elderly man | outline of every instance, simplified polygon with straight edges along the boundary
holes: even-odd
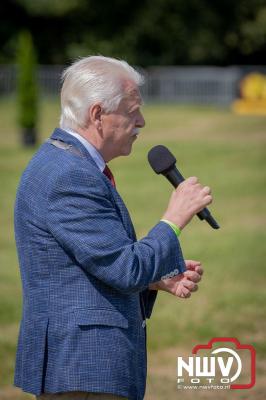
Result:
[[[194,177],[187,179],[173,192],[167,209],[162,218],[143,239],[137,240],[129,214],[115,187],[115,182],[107,163],[116,157],[130,154],[132,146],[145,122],[140,109],[142,102],[139,88],[143,80],[139,73],[123,61],[99,56],[92,56],[77,61],[65,71],[61,97],[62,112],[59,129],[55,129],[50,139],[42,145],[30,162],[23,174],[18,190],[15,208],[15,231],[23,288],[23,314],[18,342],[15,378],[15,385],[26,391],[36,395],[38,399],[125,399],[139,400],[144,398],[146,375],[146,335],[145,320],[150,317],[158,290],[165,290],[179,297],[189,297],[197,288],[202,272],[200,262],[184,261],[178,240],[178,235],[196,213],[212,201],[209,188],[201,186]],[[175,276],[168,278],[173,271]]]

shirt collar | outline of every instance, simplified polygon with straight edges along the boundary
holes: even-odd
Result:
[[[97,165],[99,169],[100,169],[102,173],[104,169],[106,165],[106,164],[102,156],[94,146],[87,140],[82,136],[79,134],[69,129],[66,129],[64,128],[65,131],[79,140],[83,145],[89,153]]]

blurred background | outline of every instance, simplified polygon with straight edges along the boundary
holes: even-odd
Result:
[[[147,163],[147,151],[156,144],[165,144],[176,156],[178,165],[185,176],[197,175],[202,183],[212,187],[214,198],[211,210],[221,225],[220,231],[214,231],[205,223],[195,218],[182,234],[180,238],[185,258],[201,260],[205,268],[205,274],[198,293],[187,300],[179,300],[170,295],[159,293],[152,318],[148,323],[149,369],[146,400],[193,399],[195,392],[176,389],[176,356],[189,356],[194,345],[206,343],[214,337],[236,337],[241,343],[252,344],[257,351],[257,364],[256,385],[250,390],[220,392],[212,391],[197,391],[197,399],[265,399],[266,346],[265,341],[266,323],[265,208],[266,68],[266,0],[260,0],[137,0],[133,2],[128,0],[7,0],[0,3],[0,219],[0,400],[34,399],[12,386],[16,345],[22,304],[20,279],[13,232],[13,208],[19,177],[38,146],[47,138],[58,124],[60,111],[59,97],[60,87],[60,75],[65,67],[78,57],[97,54],[122,58],[140,69],[146,79],[143,91],[146,125],[134,146],[131,157],[115,159],[110,165],[116,177],[118,189],[129,209],[139,238],[145,235],[163,214],[172,189],[164,179],[154,174]]]

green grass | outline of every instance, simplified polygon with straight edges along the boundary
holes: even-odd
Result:
[[[205,273],[198,292],[188,300],[181,300],[167,294],[161,293],[155,306],[153,316],[148,325],[148,344],[150,353],[173,347],[191,348],[199,342],[206,342],[214,336],[235,336],[242,342],[255,344],[259,360],[265,360],[266,352],[265,341],[266,285],[265,261],[266,257],[265,244],[266,237],[265,230],[265,157],[266,117],[236,116],[228,110],[211,107],[196,107],[148,105],[144,108],[146,126],[134,146],[134,151],[130,157],[113,160],[111,166],[116,178],[118,189],[129,209],[139,238],[145,235],[160,218],[165,210],[172,189],[163,178],[154,174],[146,161],[148,149],[159,143],[167,145],[177,157],[178,165],[185,176],[197,175],[202,183],[210,185],[213,191],[214,201],[210,208],[222,227],[216,232],[205,223],[195,218],[181,235],[181,243],[185,257],[201,260],[205,268]],[[21,308],[21,288],[13,232],[13,206],[19,177],[33,152],[20,147],[16,123],[15,100],[3,98],[0,102],[0,189],[1,224],[0,237],[0,388],[12,384],[16,341]],[[46,138],[57,123],[59,115],[59,106],[57,101],[50,99],[41,102],[40,141]]]

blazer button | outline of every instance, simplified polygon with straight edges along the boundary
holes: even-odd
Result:
[[[146,326],[146,321],[144,319],[142,323],[142,328],[145,328]]]

